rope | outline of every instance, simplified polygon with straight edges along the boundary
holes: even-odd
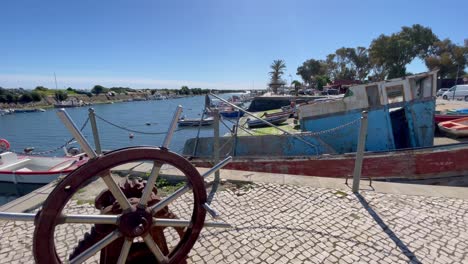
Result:
[[[76,139],[72,138],[71,138],[64,144],[60,146],[50,150],[39,152],[34,152],[27,154],[32,156],[39,155],[44,155],[56,152],[57,151],[62,149],[73,142]],[[83,124],[80,129],[80,131],[83,131],[84,127],[85,128],[89,121],[89,117],[88,117]],[[16,154],[23,155],[26,153],[12,150],[8,150],[11,152],[15,153]]]
[[[312,132],[306,132],[298,133],[295,135],[302,136],[318,136],[326,134],[332,133],[345,128],[346,127],[351,126],[360,122],[361,118],[359,118],[357,119],[352,121],[344,124],[330,129],[320,131]],[[244,131],[248,130],[254,133],[266,135],[279,135],[277,134],[272,134],[264,132],[254,129],[249,129],[245,128]]]
[[[125,131],[139,134],[152,135],[162,135],[167,134],[167,130],[166,132],[148,132],[135,130],[119,125],[118,125],[107,120],[96,114],[95,115],[96,117],[102,121],[110,125]],[[183,129],[178,129],[173,132],[176,132],[181,130]]]
[[[223,121],[220,117],[220,121],[230,132],[232,129],[232,127],[230,127],[224,122]]]

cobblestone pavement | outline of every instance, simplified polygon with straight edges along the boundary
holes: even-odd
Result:
[[[352,193],[319,188],[269,184],[244,185],[241,189],[229,189],[218,192],[212,204],[214,208],[223,213],[221,218],[232,224],[235,228],[227,229],[205,228],[189,256],[189,263],[468,263],[468,200],[415,196],[393,195],[370,192],[364,192],[357,196]],[[1,222],[0,263],[33,263],[31,249],[34,226],[30,223],[15,222]],[[63,256],[71,252],[76,243],[90,227],[85,225],[64,225],[57,228],[56,235],[58,255]],[[190,198],[187,194],[171,207],[180,216],[184,216],[186,210],[190,205]],[[77,213],[90,213],[95,210],[88,204],[78,206],[75,201],[69,207],[67,211]],[[91,262],[96,262],[96,256]]]

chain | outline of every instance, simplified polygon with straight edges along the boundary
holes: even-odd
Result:
[[[167,134],[167,130],[166,132],[148,132],[135,130],[118,125],[107,120],[96,114],[95,115],[96,117],[106,123],[115,127],[126,131],[135,133],[139,134],[154,135],[162,135]],[[182,129],[178,129],[173,132],[181,131],[180,130]]]
[[[34,152],[27,154],[32,156],[37,155],[44,155],[48,154],[53,153],[62,149],[70,144],[74,141],[74,138],[71,138],[64,144],[53,149],[45,151],[39,152]],[[88,117],[80,129],[80,131],[83,131],[84,127],[85,128],[89,121],[89,117]],[[19,155],[23,155],[26,153],[17,151],[11,150],[7,150],[9,151]]]
[[[350,122],[333,128],[325,130],[314,132],[304,132],[296,135],[303,136],[318,136],[320,135],[332,133],[336,131],[340,130],[344,128],[355,124],[360,122],[361,121],[361,117],[357,119]]]

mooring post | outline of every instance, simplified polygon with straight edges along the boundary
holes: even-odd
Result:
[[[219,146],[220,148],[219,139],[219,126],[220,120],[219,109],[214,109],[213,113],[214,117],[214,133],[213,152],[213,160],[214,164],[215,164],[219,163],[220,155],[220,151]],[[218,181],[220,176],[219,171],[215,171],[215,181]]]
[[[81,132],[80,130],[73,121],[64,108],[62,108],[57,111],[57,114],[66,127],[70,132],[86,154],[89,156],[87,157],[93,158],[97,157],[97,153],[94,150]]]
[[[367,135],[368,118],[368,114],[366,110],[362,112],[361,120],[360,129],[359,133],[358,144],[356,152],[355,166],[354,168],[353,181],[352,192],[355,193],[359,193],[359,188],[362,169],[363,157],[365,146]]]
[[[88,109],[89,113],[89,118],[92,130],[95,146],[96,152],[99,156],[102,152],[99,135],[97,125],[95,116],[95,112],[93,108],[90,108]]]
[[[182,112],[183,108],[181,105],[178,105],[175,112],[174,113],[172,120],[167,133],[164,139],[162,146],[162,148],[164,148],[168,149],[172,138],[174,134],[177,127],[178,121]]]

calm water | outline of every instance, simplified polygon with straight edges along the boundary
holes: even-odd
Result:
[[[149,132],[166,132],[177,105],[183,105],[183,114],[188,118],[200,117],[204,103],[204,95],[195,97],[155,101],[144,101],[96,105],[92,106],[95,110],[96,114],[107,120],[119,125],[135,130]],[[50,109],[45,112],[21,113],[10,115],[0,116],[0,138],[5,138],[10,142],[12,150],[21,151],[26,147],[34,147],[36,152],[46,151],[58,147],[72,137],[56,114],[56,109]],[[164,139],[164,135],[146,135],[134,133],[134,139],[129,139],[129,133],[105,123],[97,119],[102,149],[111,150],[129,146],[146,145],[153,145],[160,146]],[[196,136],[198,128],[187,128],[177,132],[172,139],[170,149],[180,153],[186,139]],[[21,186],[14,188],[7,187],[0,185],[0,205],[15,197],[23,195],[35,188]],[[66,109],[79,128],[84,123],[88,116],[88,107]],[[89,123],[83,131],[83,133],[90,143],[94,144]],[[213,130],[209,127],[203,127],[200,132],[200,136],[213,136]],[[220,128],[222,135],[228,131],[221,123]],[[59,151],[48,155],[62,156],[64,151]],[[229,93],[222,96],[228,98]],[[150,126],[145,124],[149,122]]]

